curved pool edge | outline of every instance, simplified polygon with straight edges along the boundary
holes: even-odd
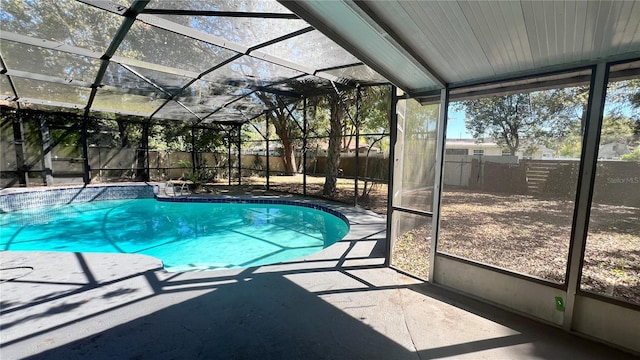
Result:
[[[335,210],[330,207],[313,203],[294,200],[290,200],[274,198],[231,196],[194,197],[184,196],[180,197],[162,196],[155,195],[156,201],[165,202],[192,203],[209,203],[222,204],[226,203],[233,204],[252,204],[275,205],[285,205],[309,208],[325,212],[339,218],[345,222],[350,230],[350,223],[348,218],[340,212]]]
[[[386,222],[385,218],[371,211],[351,205],[323,199],[286,194],[286,200],[278,195],[214,195],[204,194],[175,197],[157,195],[157,183],[120,183],[116,184],[98,184],[86,186],[68,186],[56,188],[29,188],[16,191],[4,191],[0,193],[0,213],[18,210],[4,211],[8,201],[14,195],[26,196],[37,199],[41,199],[43,193],[54,194],[53,192],[72,192],[71,201],[66,202],[68,197],[57,197],[57,204],[63,204],[92,201],[123,199],[153,198],[159,201],[188,202],[249,203],[276,204],[282,204],[312,208],[329,213],[345,221],[348,227],[348,232],[341,240],[315,253],[298,258],[272,264],[257,266],[261,268],[295,264],[311,259],[315,261],[335,261],[340,257],[341,249],[339,244],[350,243],[360,240],[384,240],[386,228]],[[126,259],[137,256],[152,259],[161,266],[149,265],[148,271],[158,271],[176,274],[165,270],[161,259],[149,255],[108,253],[96,253],[80,252],[66,254],[77,254],[100,258],[100,256],[117,259],[127,255],[122,263],[127,263]],[[39,251],[19,251],[25,257],[38,259],[40,254],[49,254],[53,252]],[[32,201],[21,204],[28,205],[17,210],[26,209],[43,205],[57,205],[46,203],[37,205]],[[217,271],[232,271],[241,270],[246,268],[202,270],[198,272]],[[128,190],[123,194],[116,190]],[[16,199],[10,203],[16,203]],[[4,254],[14,251],[8,251]]]

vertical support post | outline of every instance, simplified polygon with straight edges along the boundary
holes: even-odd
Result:
[[[227,141],[228,149],[227,147],[228,155],[228,185],[231,186],[232,167],[231,154],[231,131],[227,131]]]
[[[84,170],[83,179],[85,186],[91,182],[91,175],[90,171],[91,171],[89,162],[88,139],[88,116],[85,112],[85,115],[82,120],[81,135],[81,139],[83,154],[83,160]]]
[[[599,63],[592,74],[590,88],[585,128],[583,136],[583,143],[577,193],[573,219],[573,224],[567,270],[567,290],[563,323],[563,327],[569,331],[572,327],[576,294],[579,289],[590,214],[596,171],[598,144],[600,139],[608,78],[608,67],[606,63]]]
[[[143,136],[144,142],[143,142],[145,149],[145,181],[150,181],[150,166],[149,145],[149,133],[150,123],[146,121],[143,125]]]
[[[140,146],[141,148],[137,149],[136,160],[137,173],[136,180],[141,181],[149,181],[149,155],[148,151],[149,143],[148,138],[149,124],[149,122],[142,123],[142,128]]]
[[[267,113],[265,111],[266,131],[265,130],[266,138],[266,188],[267,192],[269,190],[270,182],[270,145],[269,140],[270,136],[269,127],[269,117]]]
[[[358,184],[359,178],[359,153],[360,121],[361,99],[361,89],[359,85],[356,89],[356,106],[355,125],[356,129],[355,148],[356,151],[355,156],[355,161],[354,168],[355,166],[354,180],[354,206],[358,206],[358,202],[359,188]]]
[[[191,149],[192,169],[192,174],[196,174],[196,162],[197,158],[196,157],[195,138],[195,128],[193,125],[191,128]]]
[[[440,220],[443,177],[446,136],[446,132],[448,117],[449,89],[446,88],[441,90],[440,101],[440,106],[438,116],[435,162],[435,175],[433,192],[432,217],[432,230],[430,247],[428,281],[434,283],[435,265],[435,261],[437,250]]]
[[[395,86],[391,86],[390,93],[390,107],[389,111],[390,133],[390,144],[388,164],[389,168],[387,182],[388,186],[387,201],[387,213],[386,236],[385,266],[389,266],[391,263],[392,239],[392,232],[393,198],[393,189],[395,161],[395,146],[397,139],[397,101],[398,103],[397,89]]]
[[[102,171],[101,152],[101,147],[99,146],[97,147],[98,153],[98,180],[100,183],[103,179],[102,175]]]
[[[52,161],[51,154],[52,150],[51,145],[51,137],[46,116],[40,116],[40,129],[42,145],[42,167],[43,171],[42,175],[44,183],[48,186],[54,186],[54,181],[52,173]]]
[[[237,141],[238,159],[238,185],[241,185],[242,170],[241,163],[241,130],[242,124],[241,124],[237,126],[238,143]]]
[[[303,172],[303,196],[307,196],[307,175],[306,171],[307,165],[307,134],[308,130],[307,109],[307,99],[306,96],[303,100],[303,150],[302,148],[303,154],[303,162],[302,166]]]
[[[14,145],[16,156],[16,167],[18,179],[20,186],[28,187],[29,180],[28,173],[28,168],[26,164],[26,156],[24,134],[24,125],[22,113],[18,111],[17,116],[12,123],[13,127]]]

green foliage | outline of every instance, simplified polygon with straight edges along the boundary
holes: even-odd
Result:
[[[390,93],[390,88],[387,86],[380,86],[378,87],[369,87],[362,89],[362,100],[360,116],[360,133],[389,133],[389,123]]]
[[[578,135],[572,135],[565,139],[562,143],[558,150],[558,154],[562,157],[569,158],[580,158],[581,154],[582,145],[582,138]]]
[[[600,144],[605,144],[613,142],[618,142],[627,144],[631,144],[634,139],[634,130],[635,122],[628,118],[618,115],[609,115],[604,117],[602,127]]]
[[[576,129],[575,124],[581,121],[588,88],[580,87],[574,88],[554,89],[529,93],[520,93],[461,101],[456,105],[456,109],[465,111],[467,117],[465,123],[467,129],[472,132],[474,138],[490,137],[497,140],[498,144],[509,149],[513,156],[525,141],[529,147],[547,142],[552,139],[567,136],[571,129]]]
[[[621,159],[625,161],[640,161],[640,146],[633,151],[632,152],[621,156]]]

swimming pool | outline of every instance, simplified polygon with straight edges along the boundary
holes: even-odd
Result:
[[[259,266],[281,262],[307,256],[329,246],[341,239],[348,233],[349,227],[345,220],[324,211],[308,207],[268,203],[254,203],[170,202],[150,198],[142,199],[108,200],[34,208],[0,214],[0,250],[21,250],[87,252],[110,252],[144,254],[161,259],[167,271],[182,271]]]

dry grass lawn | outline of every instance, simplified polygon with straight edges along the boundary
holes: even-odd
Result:
[[[573,212],[573,201],[535,198],[531,196],[479,193],[463,190],[448,190],[443,195],[440,239],[438,251],[552,281],[562,283],[566,269]],[[640,208],[595,204],[592,210],[581,289],[640,304]],[[422,277],[428,276],[428,258],[419,254],[429,254],[429,244],[430,234],[427,227],[420,227],[406,232],[396,240],[392,262],[395,266]]]

